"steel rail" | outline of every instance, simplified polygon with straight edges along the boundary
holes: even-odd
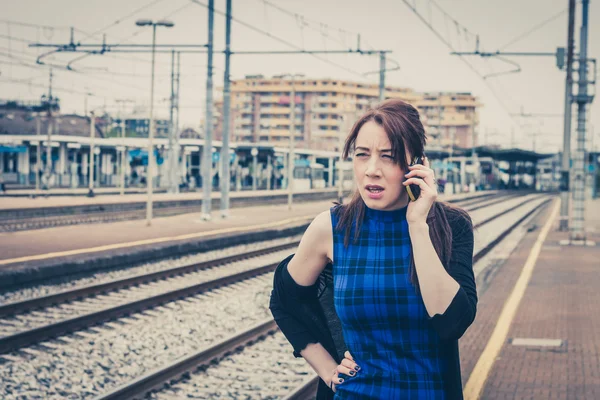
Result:
[[[128,303],[122,304],[39,327],[23,331],[0,338],[0,354],[16,350],[22,347],[35,344],[58,336],[70,333],[138,312],[161,305],[165,303],[213,289],[220,286],[227,285],[265,273],[273,271],[279,263],[275,263],[230,275],[205,282],[188,286]],[[157,272],[84,287],[82,288],[10,304],[0,307],[0,315],[11,315],[20,311],[29,310],[78,298],[88,295],[102,293],[111,290],[135,285],[143,282],[148,282],[167,277],[191,272],[195,269],[200,270],[224,263],[223,259],[219,259]],[[527,203],[527,201],[489,218],[474,227],[479,227]],[[248,254],[264,252],[268,253],[274,251],[269,249],[262,249],[239,256],[231,256],[224,258],[233,261],[248,258]],[[283,249],[293,246],[293,243],[275,246],[274,248]]]

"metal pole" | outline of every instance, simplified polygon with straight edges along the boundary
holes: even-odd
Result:
[[[94,185],[99,188],[100,186],[100,177],[101,173],[100,169],[100,165],[102,161],[101,152],[101,147],[98,147],[98,160],[96,160],[95,164],[96,172],[95,177],[95,181]],[[93,152],[96,153],[96,151]],[[94,156],[95,158],[95,153]]]
[[[266,167],[267,175],[266,189],[269,190],[273,189],[272,188],[271,183],[273,172],[271,155],[267,155],[267,163]]]
[[[455,135],[456,127],[454,126],[450,128],[451,138],[451,142],[449,152],[449,157],[452,161],[453,155],[453,150],[455,138]],[[455,162],[451,161],[451,179],[448,180],[452,182],[451,183],[452,190],[450,194],[454,194],[456,191],[454,167],[454,163]]]
[[[440,91],[438,94],[438,139],[442,144],[442,131],[443,133],[442,126],[442,94]],[[442,174],[442,178],[447,181],[448,179],[448,173],[447,162],[445,162],[446,166],[446,167],[443,168]]]
[[[563,145],[561,161],[561,176],[560,191],[561,205],[559,227],[560,232],[568,230],[569,224],[569,185],[570,179],[569,175],[570,161],[571,122],[572,102],[571,96],[573,83],[572,74],[574,46],[575,0],[569,0],[568,33],[567,51],[566,74],[564,105]]]
[[[51,154],[52,154],[51,138],[53,131],[53,117],[52,112],[50,109],[49,114],[47,133],[46,157],[46,166],[45,170],[46,182],[46,189],[50,189],[50,178],[52,171],[52,158]],[[50,100],[50,107],[52,107],[52,100]]]
[[[343,204],[343,178],[342,161],[343,163],[342,157],[344,145],[344,135],[346,131],[347,122],[347,117],[344,115],[342,115],[342,123],[343,129],[339,133],[339,144],[338,167],[338,180],[337,184],[338,188],[338,200],[340,204]]]
[[[589,0],[582,0],[582,23],[580,33],[579,66],[579,74],[578,92],[576,98],[578,107],[577,130],[577,150],[574,162],[574,170],[575,174],[574,181],[573,204],[573,216],[570,239],[586,241],[584,222],[585,200],[585,146],[586,124],[586,108],[591,99],[588,95],[587,68],[587,52]]]
[[[213,83],[212,79],[213,69],[213,34],[214,12],[214,0],[209,0],[208,13],[208,33],[207,56],[207,70],[206,93],[205,135],[202,162],[202,185],[203,189],[202,216],[202,220],[211,220],[211,215],[212,163],[212,131],[213,123],[212,118],[213,96]]]
[[[152,50],[151,73],[151,83],[150,106],[149,124],[148,147],[148,154],[147,158],[148,162],[147,169],[147,194],[146,217],[146,222],[147,226],[151,225],[153,210],[153,204],[152,200],[153,188],[154,166],[153,138],[154,134],[154,119],[153,115],[154,99],[154,78],[155,56],[156,26],[156,24],[153,24]]]
[[[45,189],[50,189],[50,179],[52,167],[52,156],[51,139],[53,127],[53,113],[52,106],[53,108],[54,99],[52,95],[52,90],[53,72],[50,68],[49,75],[49,87],[48,106],[49,104],[48,113],[47,140],[46,153],[46,164],[44,174],[46,178]]]
[[[590,133],[592,137],[592,142],[591,149],[592,153],[594,153],[591,163],[593,165],[593,169],[594,173],[592,175],[592,187],[593,189],[592,194],[593,198],[597,198],[598,196],[598,180],[597,176],[598,172],[596,169],[597,169],[597,160],[596,162],[598,156],[595,152],[596,145],[594,143],[595,132],[594,131],[594,125],[590,123]]]
[[[41,121],[39,113],[36,117],[36,134],[38,141],[36,152],[36,194],[39,195],[40,193],[40,182],[41,160],[41,147],[42,143],[41,136]]]
[[[180,146],[179,137],[179,116],[180,94],[180,57],[181,53],[177,51],[177,59],[176,66],[177,64],[176,83],[176,101],[175,126],[175,139],[177,151],[176,157],[177,161],[177,170],[176,175],[178,188],[181,181],[182,170],[182,166],[179,162],[179,158],[181,154],[182,160],[182,164],[185,156]]]
[[[174,125],[175,89],[175,52],[173,49],[171,55],[171,85],[170,108],[169,133],[168,141],[169,145],[168,158],[168,169],[167,173],[168,191],[170,193],[178,193],[178,187],[175,176],[176,170],[176,160],[175,162],[176,154],[175,150]]]
[[[475,132],[476,122],[476,117],[475,106],[473,110],[471,129],[471,159],[473,171],[474,190],[475,192],[478,182],[478,175],[479,169],[477,166],[477,157],[475,140],[476,136]]]
[[[252,190],[255,191],[257,190],[257,157],[258,149],[254,148],[253,147],[252,155],[253,159],[253,163],[252,182]]]
[[[379,100],[380,102],[384,100],[385,98],[385,76],[386,60],[386,56],[385,52],[380,52],[380,70],[379,91]]]
[[[231,33],[232,0],[227,0],[226,5],[226,27],[225,50],[224,94],[223,95],[223,132],[221,154],[222,176],[220,176],[221,182],[221,199],[220,206],[222,218],[227,218],[230,205],[229,193],[230,191],[230,156],[229,152],[230,134],[230,115],[231,101],[230,78],[230,55]]]
[[[291,95],[290,99],[291,115],[290,136],[288,158],[288,210],[292,210],[293,197],[294,183],[294,178],[293,174],[294,170],[294,163],[295,157],[294,153],[295,125],[295,93],[294,76],[292,73],[291,78]]]
[[[125,123],[124,118],[121,118],[120,124],[121,130],[122,147],[121,156],[120,180],[120,195],[124,195],[125,185],[125,175],[127,152],[125,145]]]
[[[88,179],[88,192],[87,197],[94,197],[94,190],[93,192],[94,186],[94,139],[95,135],[94,128],[94,113],[92,110],[90,113],[90,149],[89,156]]]

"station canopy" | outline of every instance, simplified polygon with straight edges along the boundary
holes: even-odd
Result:
[[[478,146],[475,150],[477,155],[480,157],[490,157],[498,161],[517,162],[515,161],[533,162],[554,156],[556,154],[550,153],[540,153],[516,148],[508,149],[499,149],[482,146]],[[456,155],[460,155],[470,157],[472,152],[470,148],[465,149],[460,149]]]

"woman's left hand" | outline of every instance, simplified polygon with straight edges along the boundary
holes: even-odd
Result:
[[[423,157],[423,165],[417,164],[409,167],[410,172],[406,176],[407,178],[403,185],[415,184],[419,186],[421,190],[419,198],[415,201],[410,201],[407,210],[407,220],[409,224],[418,223],[425,223],[430,210],[438,195],[437,190],[437,183],[434,176],[434,172],[430,167],[429,158]]]

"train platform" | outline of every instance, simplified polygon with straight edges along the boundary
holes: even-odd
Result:
[[[27,197],[8,197],[0,196],[0,210],[21,210],[37,208],[54,208],[71,207],[91,205],[145,203],[148,195],[144,192],[138,192],[122,196],[118,194],[110,194],[94,197],[89,197],[74,195],[29,198]],[[202,191],[173,194],[165,193],[153,193],[153,202],[200,201],[204,198]],[[230,199],[241,198],[276,196],[287,196],[287,190],[259,190],[255,191],[247,190],[242,191],[234,191],[230,192]],[[337,188],[328,188],[308,191],[296,191],[294,195],[315,192],[331,192],[334,197],[338,190]],[[483,193],[479,192],[469,193],[467,192],[446,196],[445,199],[460,199]],[[221,195],[217,190],[211,193],[212,200],[220,199]],[[485,193],[493,193],[493,191],[488,191]]]
[[[586,205],[586,228],[588,245],[561,245],[568,237],[568,233],[558,231],[559,199],[555,201],[529,223],[529,231],[498,271],[488,286],[479,291],[478,313],[475,321],[460,341],[465,400],[484,399],[495,400],[510,399],[600,399],[600,350],[598,346],[600,327],[600,281],[597,277],[600,264],[600,199],[589,200]]]
[[[68,196],[87,196],[89,191],[87,187],[71,188],[53,188],[45,190],[37,190],[31,187],[23,188],[18,186],[8,185],[4,193],[0,193],[0,197],[45,197]],[[93,189],[96,196],[115,195],[120,195],[120,188],[116,187],[101,187]],[[125,195],[144,193],[146,192],[146,187],[129,187],[124,190]],[[154,190],[157,193],[165,193],[167,189],[161,189],[159,188]]]
[[[20,210],[38,208],[52,208],[71,207],[91,205],[145,203],[147,199],[147,192],[136,192],[124,196],[117,194],[109,194],[101,196],[89,197],[74,195],[55,196],[30,198],[26,197],[4,197],[0,196],[0,210]],[[152,197],[154,202],[189,201],[201,201],[204,194],[200,191],[173,194],[161,192],[155,192]],[[287,190],[265,190],[249,191],[246,190],[242,191],[234,191],[230,192],[230,198],[262,197],[269,196],[287,195]],[[311,192],[328,192],[337,193],[337,188],[314,190]],[[219,191],[214,191],[210,194],[212,199],[220,199],[221,195]],[[298,195],[306,192],[294,192]]]
[[[229,218],[221,219],[219,209],[213,207],[211,221],[203,221],[199,212],[152,219],[152,225],[147,227],[145,219],[93,224],[70,225],[51,228],[0,233],[0,287],[23,283],[27,280],[39,280],[78,270],[86,272],[105,268],[109,265],[139,262],[145,260],[211,250],[228,245],[260,240],[266,240],[295,232],[302,233],[315,216],[333,205],[334,193],[330,200],[294,202],[291,212],[286,205],[267,205],[233,208],[229,209]],[[67,207],[90,201],[101,201],[97,198],[58,197],[46,199],[57,207]],[[455,200],[481,196],[483,192],[459,195],[440,197],[445,200]],[[18,199],[3,199],[6,207],[8,201],[15,202],[9,205],[18,209]],[[102,200],[124,201],[120,196],[106,196]],[[265,196],[265,192],[249,192],[256,196]],[[138,201],[134,194],[124,200]],[[174,195],[180,197],[188,194]],[[24,202],[31,199],[20,199]]]

